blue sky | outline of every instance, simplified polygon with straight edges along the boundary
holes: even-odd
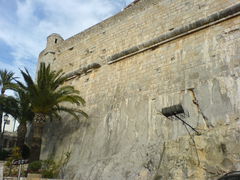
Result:
[[[17,76],[20,76],[18,68],[26,67],[34,76],[38,54],[45,48],[46,42],[46,37],[52,33],[58,33],[65,39],[70,37],[107,18],[117,13],[134,0],[0,0],[0,69],[6,69],[11,70],[16,73]]]

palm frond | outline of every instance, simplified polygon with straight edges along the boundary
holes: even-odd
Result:
[[[4,93],[7,89],[11,89],[11,87],[15,86],[12,84],[15,84],[11,82],[17,78],[15,76],[14,78],[14,73],[11,71],[7,71],[6,69],[4,70],[0,70],[0,80],[1,94],[5,94]]]
[[[66,107],[64,106],[57,106],[52,109],[55,111],[62,112],[66,112],[70,114],[76,118],[77,119],[79,119],[79,116],[76,114],[80,114],[82,115],[86,118],[88,118],[88,115],[83,111],[79,109]]]
[[[41,63],[38,70],[36,84],[33,80],[27,70],[23,71],[21,69],[21,73],[25,82],[25,84],[18,81],[17,82],[20,88],[28,92],[29,100],[30,98],[31,110],[35,113],[42,113],[46,115],[51,119],[55,117],[55,118],[59,118],[59,112],[62,111],[67,112],[75,117],[77,117],[76,113],[80,113],[87,117],[87,114],[80,110],[69,108],[67,108],[61,105],[65,103],[68,103],[79,106],[81,105],[85,105],[85,100],[79,95],[79,91],[72,86],[68,86],[64,85],[66,78],[62,70],[58,71],[51,70],[50,65],[46,65],[45,63]]]

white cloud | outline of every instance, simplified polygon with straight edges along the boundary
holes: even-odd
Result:
[[[37,58],[40,51],[44,49],[46,44],[46,37],[55,32],[60,34],[65,39],[84,30],[85,29],[111,16],[122,9],[126,5],[134,0],[56,0],[13,0],[16,4],[16,11],[8,12],[7,15],[0,16],[0,40],[4,41],[7,45],[11,47],[12,52],[10,52],[14,59],[8,62],[4,61],[0,59],[0,68],[6,68],[13,71],[18,71],[17,68],[27,67],[31,73],[35,73],[35,65],[37,62]]]

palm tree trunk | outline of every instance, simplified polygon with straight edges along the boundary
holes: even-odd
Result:
[[[0,134],[2,131],[2,117],[3,113],[4,112],[0,111]]]
[[[3,113],[4,112],[0,111],[0,134],[2,131],[2,123]],[[6,92],[2,89],[4,88],[1,89],[1,94],[0,95],[3,96],[4,96],[4,92]]]
[[[23,149],[24,141],[25,143],[25,138],[27,131],[26,123],[20,123],[17,130],[17,146],[20,147],[21,151]]]
[[[3,140],[2,127],[2,123],[3,113],[4,112],[0,111],[0,153],[2,151],[3,145]]]
[[[46,118],[44,114],[42,113],[35,113],[35,114],[32,127],[33,129],[33,135],[32,140],[30,144],[30,159],[29,157],[30,162],[36,161],[40,159],[41,147],[42,139],[42,135],[43,129],[45,122],[45,118]]]

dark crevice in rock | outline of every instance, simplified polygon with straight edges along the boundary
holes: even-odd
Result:
[[[67,50],[71,51],[75,48],[73,47],[72,47]]]
[[[150,172],[154,171],[153,170],[153,165],[154,167],[153,162],[151,159],[145,164],[144,163],[144,167]]]
[[[226,152],[227,154],[227,149],[226,144],[222,143],[220,145],[221,150],[225,156]]]
[[[160,157],[157,169],[156,170],[156,175],[154,176],[154,180],[158,180],[162,178],[163,177],[159,174],[158,170],[159,172],[161,165],[162,164],[165,153],[166,148],[165,141],[163,144],[163,149],[161,155],[160,153]]]
[[[208,118],[207,117],[203,112],[200,107],[199,102],[198,104],[198,100],[193,88],[191,88],[187,90],[190,91],[192,95],[193,99],[193,104],[196,105],[198,111],[202,116],[204,120],[206,125],[207,125],[208,128],[212,127],[211,123],[210,123]]]
[[[48,51],[50,52],[46,52],[44,55],[44,56],[48,54],[49,54],[49,53],[54,55],[56,53],[53,51]]]

